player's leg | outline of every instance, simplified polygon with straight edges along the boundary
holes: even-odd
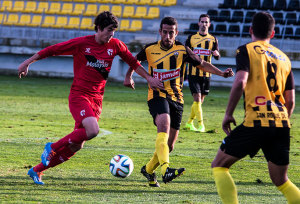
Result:
[[[168,140],[169,152],[172,152],[174,148],[176,140],[177,140],[179,134],[179,130],[175,129],[171,127],[170,130],[169,136]]]
[[[155,148],[158,158],[159,164],[160,162],[161,170],[162,174],[164,174],[169,166],[169,149],[168,142],[170,127],[170,116],[168,113],[164,113],[162,114],[158,114],[155,119],[155,122],[157,126],[157,135],[156,139]]]
[[[157,183],[157,178],[155,172],[156,168],[160,165],[164,168],[164,172],[167,170],[165,170],[169,165],[169,150],[167,142],[168,140],[169,129],[170,119],[169,114],[165,113],[161,114],[157,114],[157,109],[155,109],[162,106],[160,105],[164,106],[163,102],[159,100],[155,100],[150,102],[149,108],[150,112],[152,115],[156,115],[155,120],[154,120],[157,127],[157,134],[155,146],[155,151],[152,158],[151,159],[146,165],[141,168],[141,172],[147,179],[149,183],[149,186],[154,187],[158,187],[160,186],[158,182]]]
[[[196,117],[196,111],[195,113],[196,108],[194,107],[198,106],[200,99],[201,99],[199,93],[200,95],[201,91],[200,85],[196,77],[194,76],[189,76],[188,79],[189,83],[189,87],[194,100],[193,99],[193,103],[191,107],[191,112],[187,122],[185,125],[185,128],[194,131],[196,131],[196,129],[193,123],[193,121]]]
[[[52,158],[56,153],[57,150],[61,148],[70,144],[74,144],[76,146],[81,146],[82,143],[87,140],[91,139],[97,135],[99,131],[99,128],[96,117],[88,117],[82,120],[83,128],[80,128],[76,129],[72,132],[54,143],[47,143],[44,151],[42,157],[42,161],[45,166],[48,166]]]
[[[198,126],[197,131],[200,132],[205,132],[205,127],[203,119],[203,114],[202,105],[204,101],[205,96],[208,95],[210,86],[210,77],[200,77],[200,79],[199,81],[201,90],[200,95],[199,104],[195,107],[197,112],[196,113],[196,117],[198,121]]]
[[[145,170],[151,174],[153,174],[155,170],[156,170],[159,165],[159,162],[156,151],[153,156],[144,168],[147,169]],[[178,137],[179,132],[180,131],[173,128],[170,128],[170,131],[168,140],[169,152],[173,152],[172,151],[174,148],[175,143]]]
[[[69,97],[69,107],[73,117],[75,121],[75,130],[61,139],[54,143],[47,143],[45,147],[44,151],[41,157],[42,163],[46,166],[48,166],[50,161],[59,149],[70,144],[80,145],[85,141],[91,139],[97,135],[99,131],[98,121],[98,117],[91,106],[91,102],[82,96],[76,97]]]
[[[205,132],[205,128],[204,126],[203,119],[202,102],[201,103],[202,94],[200,93],[195,93],[197,94],[193,94],[194,101],[192,107],[194,111],[196,118],[198,122],[198,128],[197,126],[196,131],[201,132]]]
[[[268,166],[270,177],[272,181],[277,187],[279,191],[281,191],[286,198],[289,204],[293,204],[300,203],[300,192],[299,188],[289,180],[287,175],[288,169],[289,159],[290,137],[290,128],[269,128],[268,136],[262,144],[262,149],[266,158],[268,162]]]
[[[171,118],[170,127],[169,136],[168,140],[169,152],[173,152],[172,151],[174,148],[175,143],[178,137],[182,119],[183,108],[183,104],[172,101],[173,102],[169,102],[170,112],[170,120]]]
[[[229,168],[236,162],[247,155],[254,156],[259,150],[260,146],[256,138],[260,138],[261,135],[259,135],[261,131],[258,129],[246,127],[242,125],[238,125],[227,137],[225,137],[218,151],[216,156],[211,165],[218,193],[223,203],[238,203],[237,192],[235,184],[229,172]]]
[[[89,140],[97,136],[99,132],[99,127],[98,122],[96,117],[92,116],[88,117],[87,117],[82,120],[82,126],[84,127],[77,128],[71,133],[58,141],[52,144],[51,147],[55,150],[67,145],[72,144],[82,144],[83,141]]]
[[[171,152],[174,148],[175,143],[178,137],[180,126],[182,119],[183,108],[183,104],[173,101],[169,100],[168,103],[169,103],[170,113],[170,117],[171,121],[170,122],[170,126],[168,142],[169,152]],[[185,172],[185,168],[178,168],[178,169],[167,167],[167,168],[164,174],[162,171],[163,175],[162,177],[165,184],[166,183],[167,183],[178,177],[184,173]]]
[[[149,183],[149,186],[154,187],[159,187],[156,176],[155,171],[157,167],[158,167],[160,163],[159,162],[158,152],[156,150],[148,163],[144,166],[141,168],[141,172],[147,179]],[[154,125],[158,126],[157,125],[157,115],[168,113],[169,113],[169,106],[166,100],[163,98],[157,97],[159,98],[154,98],[148,101],[148,103],[149,111],[153,118]],[[168,135],[168,128],[164,128],[163,132],[162,133],[158,132],[157,136],[157,140],[162,138],[166,135]],[[161,129],[163,128],[164,124],[160,123],[159,124],[159,130],[157,131],[162,131]],[[168,138],[167,136],[166,139]]]
[[[237,190],[234,182],[229,172],[229,167],[233,164],[240,159],[239,158],[231,156],[225,153],[219,149],[217,154],[211,166],[213,171],[213,174],[215,181],[218,193],[221,199],[224,204],[233,204],[238,203],[237,192]]]
[[[287,173],[288,169],[288,165],[282,165],[284,166],[278,165],[277,165],[269,161],[268,164],[269,171],[270,177],[272,181],[277,187],[279,191],[281,191],[286,198],[289,204],[296,204],[300,203],[300,191],[298,187],[288,179]]]
[[[83,144],[83,143],[79,145],[74,144],[70,144],[69,146],[62,147],[62,148],[58,150],[54,157],[52,158],[48,166],[44,166],[42,162],[29,170],[28,173],[28,174],[33,180],[36,184],[42,185],[45,183],[43,182],[42,181],[41,176],[43,175],[42,172],[51,167],[54,167],[64,162],[69,160],[72,156],[74,156],[76,152],[82,148]]]

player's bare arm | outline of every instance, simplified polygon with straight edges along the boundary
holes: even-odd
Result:
[[[146,71],[142,66],[140,66],[134,71],[142,77],[146,79],[151,89],[155,90],[158,89],[164,89],[164,85],[163,85],[162,81],[161,81],[158,79],[153,77],[147,72]]]
[[[40,59],[40,55],[36,53],[37,54],[35,54],[31,57],[27,59],[22,63],[19,65],[18,70],[18,75],[20,79],[22,76],[25,77],[27,75],[29,66],[30,64]]]
[[[204,71],[221,76],[225,78],[229,77],[234,76],[234,74],[231,68],[227,68],[224,72],[219,69],[213,65],[203,60],[197,55],[188,47],[186,45],[186,49],[189,56],[194,60],[199,62],[199,65],[196,67]]]
[[[292,114],[295,107],[295,89],[291,89],[293,90],[286,90],[284,93],[285,105],[287,109],[289,118],[290,118],[290,117]]]
[[[249,73],[246,71],[241,71],[243,70],[236,72],[236,77],[233,84],[230,95],[229,100],[225,114],[222,125],[223,130],[228,136],[231,131],[230,123],[236,124],[235,120],[233,116],[233,113],[242,95],[247,82]]]
[[[130,88],[135,89],[135,84],[133,78],[132,80],[132,75],[134,71],[130,66],[125,76],[125,78],[123,84],[125,86]]]
[[[213,65],[203,60],[201,65],[198,65],[197,68],[199,68],[203,70],[203,71],[210,72],[210,73],[218,75],[223,77],[226,78],[234,76],[234,73],[232,69],[231,68],[227,68],[224,72],[219,69]]]

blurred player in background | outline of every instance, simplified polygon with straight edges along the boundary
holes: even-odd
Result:
[[[203,118],[202,104],[206,95],[208,95],[210,87],[210,80],[211,74],[195,67],[191,64],[188,64],[187,75],[188,77],[189,87],[193,97],[194,101],[191,108],[191,112],[188,121],[185,125],[186,129],[199,132],[205,132],[205,128]],[[211,63],[211,57],[213,56],[216,60],[220,60],[220,56],[217,38],[210,34],[208,32],[210,25],[210,19],[209,15],[205,14],[201,14],[198,23],[199,27],[199,31],[195,34],[190,35],[186,41],[186,46],[192,49],[194,53],[201,57],[205,61]],[[194,125],[193,120],[196,118],[198,122],[197,129]]]
[[[177,169],[169,167],[169,153],[173,150],[179,131],[182,118],[183,106],[184,101],[182,91],[183,80],[186,67],[186,62],[190,62],[194,66],[205,71],[225,77],[232,76],[233,72],[230,68],[223,72],[200,58],[189,49],[176,40],[175,39],[178,33],[178,27],[176,19],[172,17],[164,17],[161,22],[159,32],[162,40],[146,45],[136,56],[137,60],[142,61],[148,60],[148,70],[150,75],[163,81],[164,88],[155,90],[148,88],[148,103],[149,111],[153,118],[154,123],[157,127],[157,134],[154,154],[151,160],[146,165],[142,167],[141,172],[148,180],[151,187],[159,187],[155,173],[156,168],[160,165],[161,167],[162,178],[164,183],[168,183],[185,172],[185,168],[181,168]],[[127,73],[125,78],[124,85],[134,88],[134,83],[132,79],[133,69],[130,68]]]
[[[69,98],[69,109],[75,121],[75,127],[73,132],[54,143],[47,143],[41,158],[42,162],[28,171],[28,174],[36,184],[44,184],[41,179],[41,173],[48,168],[53,167],[68,160],[79,150],[83,147],[84,142],[97,136],[99,132],[99,127],[98,122],[102,109],[102,103],[105,85],[111,68],[114,57],[118,55],[131,67],[140,75],[145,78],[152,88],[163,88],[162,82],[150,76],[132,55],[123,42],[113,37],[118,25],[118,20],[111,12],[102,12],[94,20],[96,34],[72,39],[71,40],[47,47],[26,60],[19,66],[18,71],[19,77],[26,76],[30,64],[37,60],[43,59],[50,56],[65,55],[73,55],[74,61],[74,79],[71,88]]]
[[[290,204],[300,204],[300,191],[288,178],[287,174],[289,161],[290,137],[290,123],[289,119],[294,109],[295,103],[295,92],[293,74],[291,70],[291,63],[289,59],[282,51],[270,44],[270,40],[274,35],[275,20],[269,13],[263,12],[259,12],[254,15],[250,32],[252,38],[252,42],[238,48],[236,57],[237,73],[232,88],[222,127],[227,136],[223,141],[217,154],[212,164],[213,173],[219,195],[225,204],[231,204],[238,203],[237,192],[234,182],[229,172],[229,168],[236,162],[247,155],[254,157],[261,148],[268,163],[269,174],[272,181],[284,195]],[[231,131],[230,123],[236,124],[233,113],[240,98],[244,93],[245,118],[243,123]]]

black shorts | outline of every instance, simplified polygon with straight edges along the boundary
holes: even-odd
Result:
[[[156,125],[155,120],[156,116],[159,114],[161,114],[166,113],[170,115],[171,124],[169,125],[173,128],[179,131],[182,118],[183,108],[183,104],[164,98],[160,97],[156,97],[148,101],[148,105],[150,114],[152,115],[154,124]]]
[[[220,148],[223,152],[225,149],[225,153],[238,158],[242,158],[248,155],[252,158],[256,155],[261,148],[263,152],[267,161],[271,161],[273,163],[277,165],[289,165],[290,134],[290,128],[262,127],[246,127],[241,124],[232,131],[223,141]]]
[[[194,76],[189,75],[188,77],[189,87],[192,94],[197,93],[201,93],[203,95],[208,95],[210,87],[210,77],[206,77]]]

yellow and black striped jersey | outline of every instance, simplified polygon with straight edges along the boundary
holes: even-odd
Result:
[[[245,117],[243,125],[247,127],[290,127],[287,109],[285,105],[284,92],[286,90],[290,90],[294,89],[294,84],[293,75],[291,71],[291,63],[289,59],[282,51],[268,43],[263,41],[258,41],[249,43],[238,48],[236,57],[237,71],[242,70],[249,72],[247,83],[244,90],[244,99]]]
[[[219,51],[218,42],[217,38],[210,34],[204,35],[202,35],[198,32],[195,34],[190,35],[186,41],[186,45],[194,51],[194,53],[201,57],[204,61],[211,63],[212,51],[216,50]],[[187,75],[211,77],[211,74],[207,72],[203,72],[203,71],[198,69],[190,64],[188,66]],[[219,56],[214,58],[218,60],[221,57]]]
[[[161,97],[169,99],[184,104],[182,89],[184,78],[185,71],[186,67],[186,62],[190,63],[196,66],[200,64],[200,61],[195,59],[196,58],[191,57],[187,49],[184,45],[177,41],[176,40],[171,48],[167,50],[161,47],[161,42],[159,41],[147,45],[137,54],[136,58],[140,61],[148,60],[148,71],[150,75],[163,81],[164,86],[164,90],[160,90],[154,91],[149,86],[148,93],[148,101],[155,97]]]

